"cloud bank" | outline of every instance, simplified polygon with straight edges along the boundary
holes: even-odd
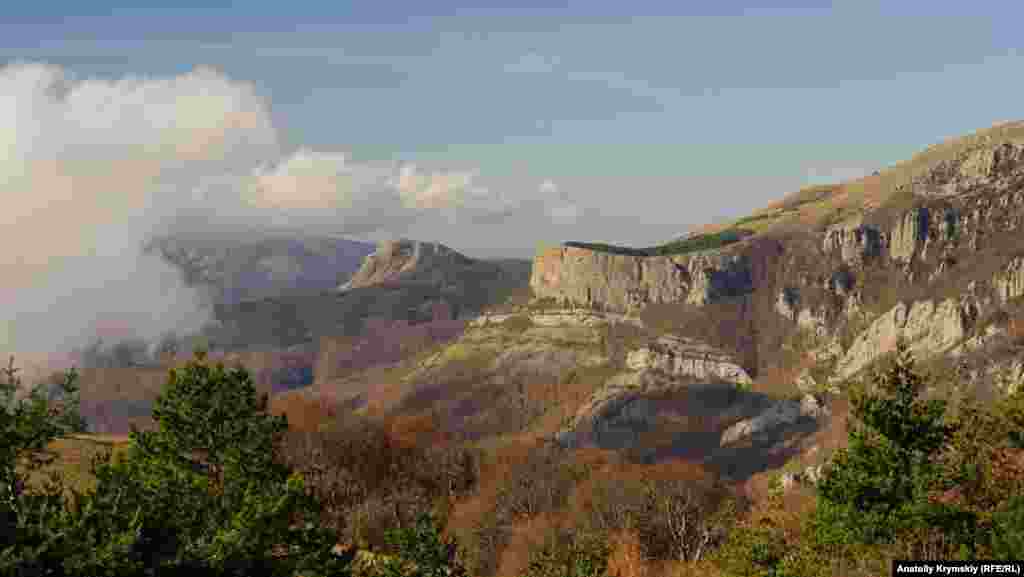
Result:
[[[401,235],[415,224],[452,225],[510,221],[556,224],[575,222],[579,209],[551,182],[521,188],[524,195],[487,181],[474,171],[422,167],[409,163],[354,163],[343,153],[302,149],[286,152],[270,115],[270,103],[249,83],[233,80],[212,69],[201,67],[174,77],[77,78],[68,70],[47,64],[17,63],[0,68],[0,272],[0,352],[33,353],[67,351],[98,335],[153,339],[167,331],[192,332],[211,318],[198,293],[184,285],[178,272],[140,248],[154,235],[289,229],[313,234],[368,235]]]

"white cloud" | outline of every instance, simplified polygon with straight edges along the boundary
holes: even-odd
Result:
[[[130,328],[143,338],[153,338],[167,330],[193,330],[209,318],[197,294],[182,284],[177,272],[140,249],[152,235],[183,231],[230,232],[275,227],[363,236],[401,235],[416,223],[420,230],[455,231],[451,224],[475,226],[534,226],[575,221],[579,211],[552,183],[541,186],[542,199],[534,199],[525,183],[487,183],[474,171],[423,167],[412,164],[353,162],[345,154],[307,149],[283,151],[266,102],[250,84],[232,80],[207,67],[172,77],[76,78],[60,67],[41,64],[14,64],[0,68],[0,273],[0,349],[24,353],[63,351],[110,327]]]
[[[201,182],[205,176],[223,174],[277,154],[277,138],[264,102],[248,84],[229,81],[212,70],[202,68],[171,78],[75,79],[59,67],[35,64],[16,64],[0,68],[0,228],[0,268],[5,282],[0,292],[0,347],[29,351],[54,350],[79,342],[105,323],[130,325],[146,338],[168,329],[193,329],[207,318],[195,293],[181,284],[175,271],[139,252],[142,242],[160,222],[167,222],[176,210],[192,202],[182,193]]]

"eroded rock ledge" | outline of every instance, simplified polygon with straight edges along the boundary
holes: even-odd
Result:
[[[719,380],[744,385],[752,384],[752,379],[744,368],[737,363],[731,355],[694,339],[666,334],[648,345],[628,353],[626,359],[626,367],[632,370],[655,370],[669,375],[686,376],[702,380]]]

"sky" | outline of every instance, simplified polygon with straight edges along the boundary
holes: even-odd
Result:
[[[0,190],[7,207],[0,217],[0,273],[17,280],[0,289],[6,329],[0,339],[50,346],[38,328],[67,317],[62,343],[94,330],[103,309],[152,333],[198,323],[195,298],[168,270],[138,254],[137,246],[154,233],[196,228],[283,228],[372,240],[401,236],[442,242],[473,257],[531,256],[540,244],[576,240],[649,245],[680,235],[692,227],[746,214],[804,185],[857,177],[904,158],[927,145],[1005,120],[1023,119],[1024,41],[1014,25],[1024,20],[1021,2],[857,1],[565,2],[468,3],[445,0],[426,2],[218,2],[186,0],[168,4],[66,0],[12,3],[0,21]]]

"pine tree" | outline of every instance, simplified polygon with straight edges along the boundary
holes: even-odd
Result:
[[[970,547],[973,543],[974,518],[952,506],[933,502],[928,497],[942,479],[940,456],[952,438],[955,429],[945,420],[946,402],[938,399],[926,400],[921,397],[925,384],[905,343],[899,342],[895,359],[886,372],[874,376],[874,388],[854,392],[851,396],[851,422],[848,447],[837,452],[817,488],[819,497],[815,523],[817,537],[824,543],[841,544],[891,542],[901,532],[942,527],[962,538]]]
[[[19,520],[19,530],[36,538],[4,552],[0,564],[17,574],[104,575],[229,575],[308,576],[347,575],[352,555],[342,558],[331,552],[337,541],[335,532],[319,526],[320,504],[305,488],[301,477],[290,472],[277,458],[277,442],[287,427],[287,420],[266,413],[267,398],[258,398],[250,376],[243,368],[226,370],[222,364],[210,366],[199,352],[182,370],[171,370],[165,389],[155,403],[156,430],[142,432],[132,429],[129,453],[114,461],[109,453],[94,460],[95,490],[83,494],[76,492],[65,502],[58,489],[33,497],[31,514]]]

